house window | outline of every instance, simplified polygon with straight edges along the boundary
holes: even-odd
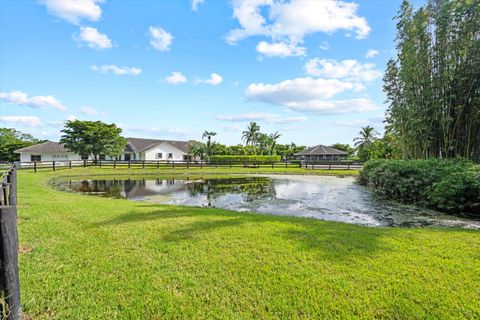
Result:
[[[187,155],[183,155],[183,159],[184,161],[188,161],[189,160],[189,156]]]
[[[169,153],[168,156],[169,159],[173,158],[173,153]]]
[[[87,155],[82,155],[81,158],[81,160],[88,160],[89,158],[89,156]]]
[[[107,157],[103,154],[102,154],[100,155],[99,156],[99,160],[105,160],[106,158]]]
[[[163,153],[157,153],[156,156],[157,159],[162,159],[163,157]]]
[[[31,155],[31,162],[40,162],[41,160],[41,155]]]
[[[129,154],[125,154],[124,157],[125,162],[126,161],[130,161],[131,159],[131,155]]]

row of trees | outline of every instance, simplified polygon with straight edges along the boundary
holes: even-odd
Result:
[[[396,58],[389,60],[384,78],[384,90],[386,94],[388,107],[386,114],[387,134],[394,138],[403,158],[462,157],[480,162],[480,0],[429,0],[426,5],[415,11],[408,0],[404,0],[397,15]]]
[[[12,128],[0,128],[0,161],[12,163],[11,162],[19,160],[19,155],[14,153],[14,151],[19,149],[33,145],[44,141],[42,141],[35,138],[32,135],[23,133]]]
[[[246,144],[244,145],[240,144],[231,146],[224,145],[213,140],[217,133],[210,131],[204,131],[201,139],[207,139],[205,143],[197,141],[191,141],[191,147],[190,152],[195,156],[204,159],[214,155],[279,155],[284,158],[289,158],[295,153],[303,150],[306,146],[298,146],[294,143],[282,145],[277,143],[278,139],[282,136],[277,132],[270,134],[262,133],[260,130],[260,126],[255,122],[250,122],[246,130],[242,132],[242,141]]]

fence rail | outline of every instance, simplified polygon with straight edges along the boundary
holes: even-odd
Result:
[[[98,166],[96,167],[125,168],[155,168],[159,169],[164,168],[248,168],[295,168],[341,170],[355,170],[363,168],[363,163],[350,161],[304,161],[264,162],[225,161],[197,161],[141,160],[122,161],[116,160],[100,160],[96,161],[90,160],[73,160],[69,161],[52,161],[30,162],[23,162],[19,163],[19,169],[32,169],[36,172],[41,169],[50,169],[54,171],[60,168],[87,167]]]
[[[16,320],[20,318],[20,288],[18,270],[18,240],[17,217],[17,183],[16,170],[15,166],[11,166],[9,169],[2,173],[0,201],[0,288],[4,298],[2,312],[2,319]]]

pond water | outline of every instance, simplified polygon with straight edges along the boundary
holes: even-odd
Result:
[[[453,227],[480,229],[480,221],[469,218],[449,215],[434,211],[378,199],[363,187],[355,184],[353,178],[344,178],[325,176],[272,176],[232,177],[228,178],[186,179],[182,180],[161,178],[155,179],[97,180],[76,180],[56,182],[55,187],[62,190],[118,198],[166,204],[223,208],[238,211],[313,218],[372,226],[401,226],[405,227],[428,226]]]

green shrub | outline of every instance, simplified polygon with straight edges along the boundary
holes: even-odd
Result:
[[[279,162],[282,158],[279,156],[255,155],[215,155],[210,158],[211,162],[220,164],[237,163],[250,163],[263,164],[275,162]]]
[[[379,196],[405,203],[415,204],[451,213],[467,212],[480,215],[480,171],[470,163],[463,161],[455,161],[436,159],[430,160],[411,160],[407,161],[397,160],[378,160],[368,161],[365,165],[358,178],[358,183],[366,186]]]

